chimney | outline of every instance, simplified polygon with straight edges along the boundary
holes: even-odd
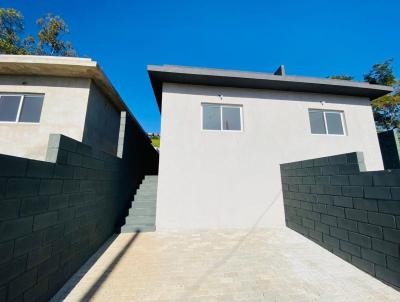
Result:
[[[285,67],[284,65],[280,65],[276,71],[275,70],[274,75],[284,76],[286,75],[285,71]]]

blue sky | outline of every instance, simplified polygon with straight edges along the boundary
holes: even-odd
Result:
[[[2,7],[14,7],[25,15],[27,32],[33,32],[36,28],[33,21],[48,12],[60,15],[69,25],[71,33],[68,37],[73,43],[80,56],[88,56],[98,61],[144,129],[150,132],[159,132],[160,117],[146,71],[146,64],[171,64],[257,71],[273,72],[280,64],[284,64],[288,74],[322,77],[334,74],[350,74],[361,80],[363,74],[369,70],[372,64],[381,62],[388,58],[395,59],[395,71],[400,74],[400,28],[398,14],[400,10],[400,1],[372,1],[368,0],[356,1],[294,1],[266,1],[205,0],[165,1],[135,0],[131,1],[49,0],[2,0]]]

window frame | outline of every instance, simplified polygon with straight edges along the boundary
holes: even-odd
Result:
[[[243,105],[239,104],[227,104],[215,103],[203,102],[205,103],[201,103],[201,130],[204,131],[209,132],[207,131],[216,132],[232,132],[237,133],[244,132],[243,117]],[[229,130],[223,129],[223,112],[222,108],[224,107],[229,108],[239,108],[240,116],[240,130]],[[203,120],[204,114],[204,106],[208,106],[206,105],[212,106],[219,107],[220,115],[220,129],[204,129],[204,118]]]
[[[309,127],[311,135],[322,136],[348,136],[348,133],[345,120],[345,115],[343,110],[325,109],[323,109],[309,108],[308,111]],[[316,112],[314,111],[322,112],[323,114],[324,125],[325,127],[326,133],[322,134],[320,133],[312,133],[311,127],[310,112]],[[329,130],[326,117],[326,113],[335,113],[340,115],[341,123],[343,131],[343,134],[333,134],[329,133]]]
[[[23,104],[25,100],[25,97],[34,97],[43,96],[43,103],[44,101],[44,94],[26,93],[28,94],[8,93],[0,93],[0,98],[3,96],[18,96],[20,97],[20,101],[15,121],[1,121],[0,119],[0,124],[26,124],[30,125],[31,124],[35,125],[40,124],[40,121],[43,108],[43,104],[42,106],[40,114],[40,118],[38,122],[23,122],[19,121],[22,109]]]

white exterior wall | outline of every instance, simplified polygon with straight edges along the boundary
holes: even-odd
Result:
[[[44,160],[46,156],[49,134],[54,133],[63,134],[76,140],[82,141],[85,120],[90,86],[90,79],[33,76],[9,76],[2,75],[0,78],[0,93],[11,93],[26,94],[37,93],[44,94],[44,98],[40,121],[40,123],[32,124],[0,122],[0,153],[16,156],[40,160]]]
[[[367,170],[377,170],[384,169],[371,109],[368,98],[305,93],[219,87],[195,86],[179,84],[164,84],[162,99],[161,140],[156,226],[158,230],[167,229],[236,228],[267,227],[284,227],[284,216],[279,163],[289,162],[355,151],[364,151]],[[238,104],[243,105],[243,132],[205,131],[201,129],[201,103]],[[310,131],[308,108],[343,110],[347,128],[347,136],[314,135]],[[218,95],[223,95],[222,101]]]

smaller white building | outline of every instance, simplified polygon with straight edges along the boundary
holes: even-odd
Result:
[[[283,163],[356,151],[363,151],[367,170],[381,170],[383,166],[370,101],[392,91],[390,87],[347,81],[289,76],[285,75],[281,68],[277,74],[271,74],[173,66],[148,66],[149,75],[161,113],[161,136],[156,229],[246,228],[259,227],[284,227],[284,216],[279,165]]]
[[[116,90],[96,62],[89,58],[6,55],[0,55],[0,153],[44,161],[50,133],[62,134],[111,154],[117,155],[120,132],[121,112],[126,112],[134,120],[133,116],[129,111]]]

